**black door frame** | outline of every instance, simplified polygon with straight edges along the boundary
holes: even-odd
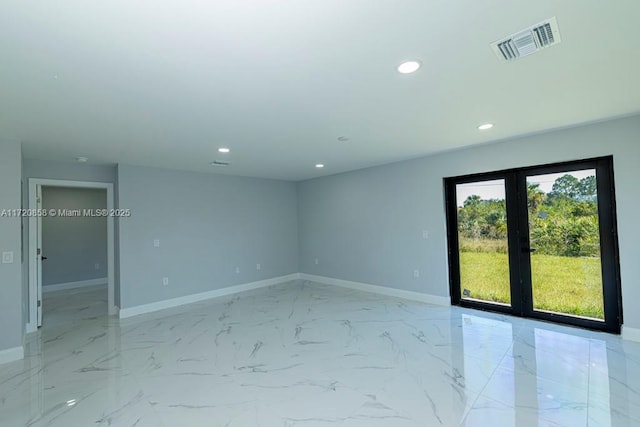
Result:
[[[452,304],[461,306],[572,325],[620,334],[622,319],[622,310],[614,180],[613,171],[613,156],[595,158],[512,169],[444,178],[447,225],[449,277]],[[603,287],[604,321],[534,310],[532,297],[530,253],[526,176],[567,172],[585,169],[596,169],[601,255],[601,268]],[[507,234],[511,297],[511,306],[462,298],[461,291],[457,212],[456,185],[461,184],[502,179],[505,183],[507,218],[508,230]]]

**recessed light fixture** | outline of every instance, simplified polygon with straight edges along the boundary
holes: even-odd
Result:
[[[218,152],[223,153],[229,153],[230,151],[230,149],[226,147],[220,147],[219,149],[218,147]]]
[[[80,163],[85,163],[89,160],[88,159],[87,157],[79,156],[80,157],[76,157],[75,160]]]
[[[321,163],[319,163],[315,165],[315,167],[321,169],[319,168],[324,168],[325,165]]]
[[[412,61],[408,61],[404,62],[398,66],[397,70],[402,74],[408,74],[416,72],[421,66],[421,62],[413,60]]]
[[[70,407],[74,406],[77,402],[77,400],[75,399],[71,399],[66,402],[66,405]]]
[[[495,125],[491,123],[486,123],[478,126],[478,129],[481,130],[486,130],[490,129]]]

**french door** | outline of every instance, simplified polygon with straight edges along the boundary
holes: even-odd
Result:
[[[532,167],[450,178],[445,178],[451,295],[454,304],[619,333],[622,321],[612,157],[605,157],[572,162]]]

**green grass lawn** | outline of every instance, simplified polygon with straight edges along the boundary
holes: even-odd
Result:
[[[535,309],[589,317],[600,319],[604,319],[602,300],[602,285],[599,258],[572,257],[532,254],[532,269],[534,304]],[[470,298],[503,303],[510,303],[508,257],[506,253],[460,252],[461,288],[471,290]]]

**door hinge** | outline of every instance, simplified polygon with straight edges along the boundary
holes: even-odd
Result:
[[[39,198],[38,197],[36,201],[38,202],[36,203],[39,203],[41,202],[41,199]]]
[[[37,303],[37,307],[41,307],[41,300],[38,300]]]
[[[37,255],[41,255],[41,248],[37,248]]]

